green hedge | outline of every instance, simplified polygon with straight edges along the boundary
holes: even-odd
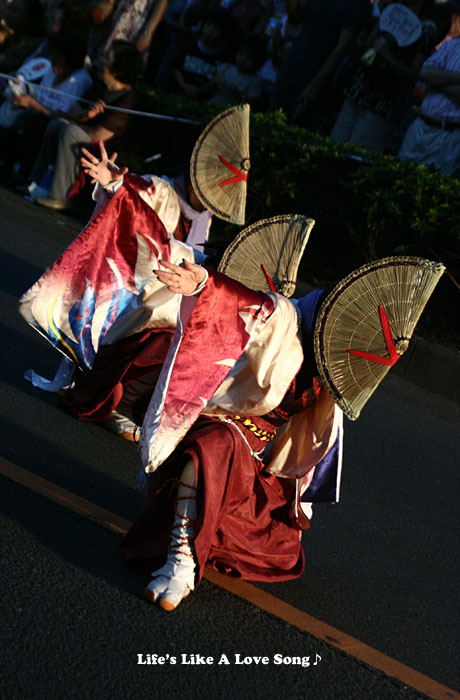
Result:
[[[329,139],[288,124],[282,112],[270,114],[251,112],[250,132],[251,168],[249,175],[246,220],[247,225],[262,218],[288,212],[311,215],[316,221],[301,267],[301,273],[313,283],[332,282],[367,261],[391,254],[419,255],[444,262],[448,269],[449,292],[457,295],[460,278],[460,181],[429,168],[341,144],[335,144]],[[143,84],[140,89],[144,110],[197,120],[197,127],[145,119],[143,129],[135,130],[138,136],[145,131],[145,122],[150,121],[141,145],[143,152],[159,150],[163,152],[163,168],[170,156],[176,167],[179,160],[185,168],[195,141],[201,130],[225,105],[203,105],[191,100],[165,94]],[[213,245],[221,249],[232,239],[239,228],[217,221],[213,226]]]

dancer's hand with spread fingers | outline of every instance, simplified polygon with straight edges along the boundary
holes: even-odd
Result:
[[[121,168],[115,164],[118,154],[114,153],[109,157],[103,142],[99,140],[99,145],[101,158],[99,159],[84,147],[81,150],[83,155],[80,161],[85,173],[89,175],[92,183],[98,183],[102,186],[106,186],[112,182],[119,180],[122,176],[128,172],[128,168],[125,167]]]
[[[199,265],[193,264],[186,260],[183,260],[183,266],[176,265],[167,261],[162,260],[159,265],[167,269],[164,270],[160,269],[153,270],[160,282],[166,285],[171,292],[186,295],[192,295],[206,278],[206,270]]]

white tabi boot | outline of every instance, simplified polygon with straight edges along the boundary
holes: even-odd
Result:
[[[188,596],[194,588],[195,570],[195,564],[193,546],[193,523],[197,515],[194,464],[192,459],[187,464],[182,473],[175,502],[175,510],[176,514],[172,530],[167,560],[164,566],[152,573],[153,578],[144,591],[144,597],[151,602],[157,602],[162,609],[169,611],[174,610],[184,598]]]

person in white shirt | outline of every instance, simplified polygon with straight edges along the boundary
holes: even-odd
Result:
[[[444,173],[455,175],[460,171],[460,38],[455,38],[443,43],[438,50],[425,61],[418,77],[428,86],[428,92],[422,103],[419,116],[411,123],[405,134],[398,156],[401,160],[411,160],[421,164],[433,165]]]
[[[0,139],[3,157],[10,162],[19,161],[19,169],[16,175],[16,185],[26,181],[49,120],[54,117],[66,115],[78,97],[84,94],[91,86],[92,80],[83,66],[86,49],[84,40],[75,30],[66,29],[49,38],[49,56],[51,65],[38,86],[33,86],[29,92],[13,95],[12,101],[17,110],[17,115],[11,127],[0,131]],[[45,89],[59,90],[59,94]]]

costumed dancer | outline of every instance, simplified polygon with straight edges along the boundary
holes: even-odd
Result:
[[[190,172],[190,181],[178,178],[172,183],[163,177],[134,175],[114,164],[116,153],[109,160],[104,145],[100,144],[101,160],[84,148],[82,162],[84,171],[96,185],[93,195],[96,206],[89,224],[44,276],[45,285],[41,294],[42,279],[32,293],[37,307],[35,317],[41,319],[47,333],[45,288],[54,294],[57,282],[67,285],[66,299],[53,308],[54,328],[63,331],[63,337],[76,335],[82,356],[74,357],[60,342],[58,333],[51,332],[51,342],[61,349],[65,355],[52,381],[46,380],[31,369],[24,375],[36,386],[49,391],[65,391],[60,401],[62,408],[78,419],[99,422],[123,438],[138,441],[138,427],[169,345],[176,322],[177,300],[165,297],[157,288],[151,262],[153,254],[150,231],[162,225],[168,236],[186,244],[182,247],[172,243],[181,252],[179,260],[202,261],[213,212],[236,223],[244,223],[246,175],[249,164],[249,105],[241,105],[220,114],[206,128],[195,146]],[[97,338],[88,333],[94,314],[98,317],[105,307],[99,305],[103,298],[113,303],[110,333],[107,329]],[[74,330],[81,320],[80,307],[89,294],[92,305],[85,317],[86,331]],[[210,174],[207,169],[210,151],[215,159],[219,155],[217,169],[213,162]],[[202,191],[207,189],[209,176],[214,192],[209,200]],[[141,202],[151,208],[159,217],[149,217]],[[134,207],[129,204],[135,192],[139,200]],[[140,207],[142,211],[140,226],[135,213]],[[129,310],[135,302],[139,307],[136,314]],[[67,314],[75,302],[74,316]],[[96,319],[93,327],[101,330]]]
[[[184,294],[180,314],[180,322],[144,419],[140,450],[144,471],[151,475],[144,510],[121,543],[121,555],[127,560],[144,560],[152,566],[152,579],[145,589],[145,597],[172,611],[199,583],[205,566],[248,580],[277,581],[298,577],[305,567],[300,532],[310,527],[312,502],[338,500],[341,465],[342,410],[353,421],[385,375],[406,350],[419,317],[445,268],[428,260],[400,256],[371,263],[347,276],[326,298],[320,289],[293,303],[275,292],[255,292],[226,276],[191,265],[179,266],[165,262],[156,275],[171,289]]]
[[[169,318],[169,323],[153,334],[151,330],[126,328],[116,343],[103,341],[89,368],[75,373],[76,365],[66,357],[62,362],[53,381],[48,381],[29,369],[26,375],[36,386],[49,391],[58,391],[69,388],[61,398],[61,407],[79,419],[100,421],[110,430],[129,440],[138,440],[136,415],[131,408],[147,392],[152,390],[157,374],[152,368],[162,364],[175,322],[174,312]],[[99,178],[93,196],[97,204],[91,220],[96,220],[115,194],[120,188],[126,175],[131,186],[147,204],[157,213],[169,236],[187,244],[186,254],[190,260],[203,260],[212,214],[198,201],[190,183],[181,178],[172,181],[154,176],[128,175],[126,168],[119,168],[115,165],[116,153],[109,160],[104,144],[100,142],[101,160],[83,148],[82,163],[87,173]],[[125,257],[127,248],[137,245],[135,232],[132,227],[128,234],[125,221],[124,229],[117,241],[113,258]],[[150,258],[150,251],[144,249],[137,251],[137,267],[144,267],[144,286],[148,286],[153,276],[140,259],[144,253]],[[93,234],[91,226],[84,249],[101,246],[101,238]],[[106,256],[97,254],[92,266],[95,277],[100,263]],[[106,236],[108,242],[113,232],[107,227]],[[82,274],[91,278],[91,274],[82,270]],[[98,169],[97,173],[92,169],[96,163]]]
[[[184,294],[178,327],[144,419],[140,450],[145,471],[150,475],[146,503],[141,515],[122,542],[121,553],[125,561],[142,560],[152,569],[153,578],[144,591],[147,598],[170,611],[199,584],[205,565],[230,575],[261,581],[289,580],[302,574],[305,562],[299,534],[310,526],[312,500],[337,500],[339,486],[341,457],[341,411],[315,379],[311,323],[323,292],[315,292],[295,304],[276,292],[266,293],[252,290],[221,273],[185,263],[183,267],[164,261],[156,274],[172,292]]]

